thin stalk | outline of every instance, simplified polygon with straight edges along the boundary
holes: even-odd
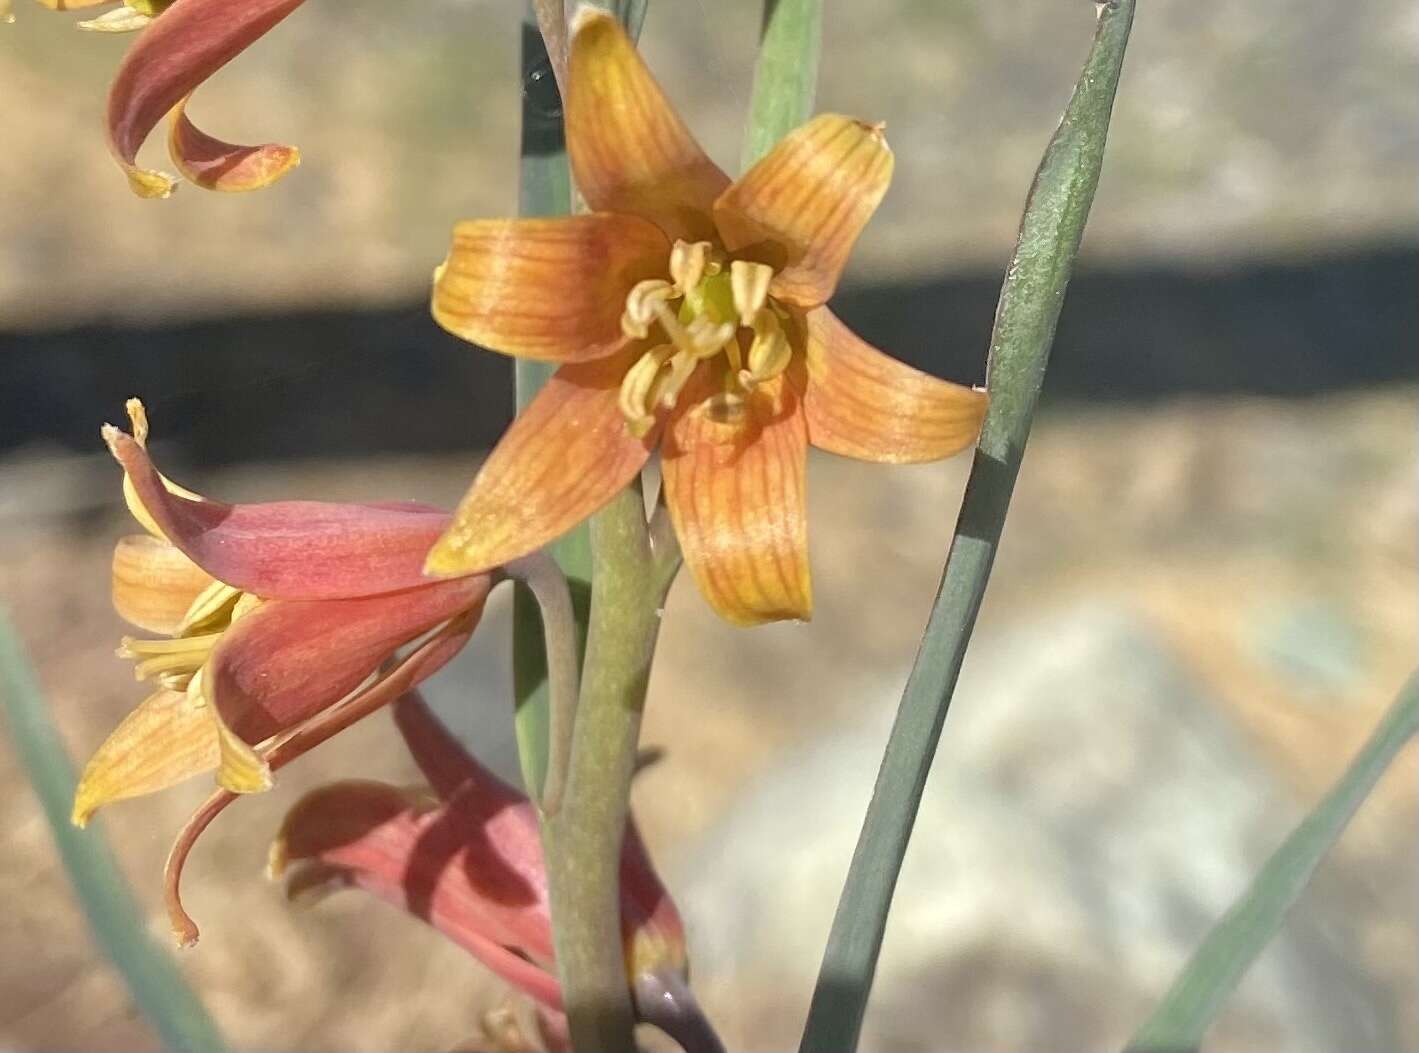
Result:
[[[816,88],[822,31],[822,0],[765,0],[762,19],[760,45],[755,71],[749,114],[741,157],[741,170],[746,170],[764,156],[787,133],[807,120],[812,111]]]
[[[659,626],[662,597],[649,540],[640,488],[632,486],[591,519],[595,582],[585,667],[562,810],[543,821],[557,965],[574,1047],[587,1053],[634,1053],[634,1017],[627,981],[620,926],[620,856],[644,700]]]
[[[893,726],[832,927],[804,1031],[799,1053],[851,1053],[856,1047],[897,879],[926,781],[996,553],[1041,388],[1057,321],[1100,174],[1110,115],[1133,16],[1133,0],[1113,0],[1099,5],[1094,43],[1059,127],[1048,145],[1027,200],[1016,248],[1004,281],[992,337],[988,381],[991,398],[937,597]]]
[[[520,214],[526,216],[563,215],[571,210],[571,179],[566,155],[557,64],[550,58],[538,22],[544,18],[553,35],[552,49],[565,53],[565,20],[561,3],[538,0],[529,7],[522,26],[522,128],[520,158]],[[551,734],[550,692],[542,619],[536,602],[526,586],[517,585],[513,605],[513,679],[516,708],[515,724],[523,781],[531,796],[547,782]],[[584,649],[591,574],[590,548],[587,528],[582,525],[547,547],[569,583],[577,628],[576,642],[578,663]],[[516,406],[521,413],[556,368],[548,363],[517,359],[514,367]]]

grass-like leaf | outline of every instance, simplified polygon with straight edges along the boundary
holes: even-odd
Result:
[[[1059,127],[1046,150],[1028,198],[1014,254],[1005,277],[992,336],[988,384],[992,396],[944,572],[922,644],[902,698],[832,926],[800,1048],[801,1053],[849,1053],[856,1048],[894,890],[927,777],[996,552],[1043,380],[1058,317],[1099,177],[1110,116],[1133,17],[1134,0],[1109,0],[1099,5],[1094,43]]]
[[[1419,732],[1419,675],[1412,676],[1365,745],[1335,785],[1277,849],[1242,896],[1207,934],[1153,1014],[1129,1042],[1126,1053],[1180,1053],[1198,1048],[1205,1033],[1249,967],[1276,934],[1317,867],[1398,754]]]
[[[811,116],[816,89],[821,40],[822,10],[821,0],[764,0],[760,44],[741,159],[741,170],[746,170],[766,154],[780,139]]]
[[[0,697],[14,746],[46,815],[63,862],[100,947],[122,975],[140,1011],[152,1022],[166,1049],[219,1053],[226,1048],[214,1023],[165,950],[156,945],[146,932],[141,911],[132,897],[101,834],[101,824],[95,821],[83,832],[71,826],[69,819],[75,781],[71,763],[52,721],[21,644],[7,617],[0,611]]]

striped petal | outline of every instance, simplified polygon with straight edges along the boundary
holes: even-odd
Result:
[[[785,374],[763,385],[749,396],[737,421],[721,421],[706,399],[712,392],[704,380],[693,395],[686,391],[667,430],[662,463],[665,497],[684,556],[702,594],[720,615],[734,624],[749,625],[784,619],[809,619],[812,607],[806,536],[805,477],[807,434],[801,402]]]
[[[770,294],[800,307],[815,307],[831,297],[852,247],[888,189],[894,160],[880,128],[841,115],[822,114],[788,135],[773,150],[723,193],[715,205],[715,220],[726,247],[767,263],[776,270]]]
[[[706,240],[714,235],[711,213],[714,201],[730,180],[706,155],[666,98],[617,20],[604,11],[585,4],[573,18],[566,117],[567,146],[576,186],[594,210],[630,213],[655,222],[671,239]]]
[[[132,190],[142,197],[168,197],[176,185],[174,176],[137,166],[137,151],[162,117],[185,99],[200,84],[298,7],[302,0],[176,0],[144,30],[125,54],[109,93],[107,122],[111,152],[127,173]],[[250,181],[254,173],[263,168],[270,180],[280,177],[296,162],[292,148],[268,146],[248,149],[255,153],[244,155],[243,177],[233,186],[216,189],[251,189],[260,184]],[[204,169],[201,149],[192,161],[205,180],[200,185],[220,183],[215,169]],[[289,151],[284,166],[269,163],[283,150]],[[217,142],[197,132],[192,144]],[[251,160],[260,153],[267,159],[259,164]]]
[[[251,146],[226,143],[203,132],[186,116],[186,98],[172,110],[168,143],[170,157],[182,176],[192,183],[205,189],[224,192],[239,192],[260,189],[272,184],[301,162],[299,152],[294,146],[273,143]]]
[[[422,571],[423,556],[448,524],[448,514],[424,505],[356,504],[298,501],[235,505],[193,498],[169,490],[143,447],[132,437],[106,425],[103,436],[125,471],[139,502],[162,534],[201,568],[219,581],[269,599],[328,599],[391,592],[427,583]]]
[[[482,467],[454,515],[451,525],[429,554],[426,566],[430,575],[458,575],[496,566],[546,545],[603,506],[641,471],[654,444],[655,430],[640,439],[630,433],[618,405],[619,385],[640,348],[633,348],[612,358],[562,367],[509,428]]]
[[[452,334],[487,348],[523,358],[563,362],[586,361],[611,354],[627,344],[619,323],[627,294],[638,281],[667,274],[670,245],[655,225],[630,215],[600,214],[544,219],[476,220],[457,224],[447,260],[435,273],[431,307],[434,319]]]
[[[862,460],[886,463],[916,463],[946,458],[970,446],[978,437],[988,403],[986,392],[938,379],[897,361],[863,341],[824,306],[807,314],[807,384],[804,402],[809,441],[821,449]]]
[[[210,710],[184,691],[161,689],[146,699],[123,720],[88,761],[77,786],[71,821],[82,828],[97,808],[108,803],[163,790],[199,773],[210,772],[218,763],[218,739]]]
[[[212,584],[213,579],[173,545],[148,535],[131,535],[122,537],[115,548],[112,564],[112,594],[115,610],[126,620],[148,631],[174,636],[181,630],[188,610],[200,594]]]

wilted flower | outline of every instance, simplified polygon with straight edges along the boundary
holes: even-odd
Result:
[[[300,163],[296,147],[272,143],[252,147],[227,143],[201,132],[185,114],[188,97],[205,80],[298,7],[303,0],[124,0],[123,4],[94,19],[79,23],[85,29],[109,32],[142,31],[122,61],[108,94],[107,127],[110,150],[127,175],[131,188],[142,197],[168,197],[177,185],[173,175],[137,166],[138,149],[165,114],[170,114],[169,154],[182,177],[203,188],[222,191],[243,191],[267,187]],[[97,7],[113,0],[37,0],[54,11]]]
[[[494,579],[486,573],[433,583],[421,575],[423,554],[448,523],[447,513],[414,503],[344,504],[303,501],[228,506],[185,491],[160,475],[145,450],[147,422],[140,402],[129,402],[133,436],[107,425],[103,435],[125,471],[125,494],[132,512],[149,533],[120,540],[113,561],[113,597],[120,615],[165,639],[124,639],[119,654],[134,659],[136,676],[153,684],[153,693],[119,725],[88,762],[76,792],[73,821],[81,826],[104,803],[160,790],[197,773],[215,770],[217,783],[232,794],[260,791],[271,786],[271,769],[378,706],[391,701],[445,664],[471,635]],[[398,650],[422,638],[422,643],[401,657]]]
[[[311,792],[290,811],[270,852],[271,875],[287,877],[292,895],[347,885],[360,888],[424,920],[552,1013],[544,1018],[551,1036],[564,1033],[561,997],[555,971],[546,874],[536,811],[529,801],[488,772],[452,738],[415,693],[394,704],[395,721],[431,789],[411,790],[370,781],[343,781]],[[629,978],[656,974],[683,980],[686,963],[683,926],[674,904],[661,884],[633,824],[627,830],[621,857],[621,923]]]
[[[929,377],[862,342],[826,308],[853,243],[887,189],[894,161],[879,127],[837,115],[821,115],[787,136],[770,154],[732,184],[696,144],[613,17],[586,7],[574,19],[566,115],[568,149],[577,186],[594,213],[566,218],[468,221],[456,226],[450,255],[435,277],[431,310],[441,325],[465,339],[507,354],[562,363],[558,372],[493,450],[428,563],[432,572],[459,573],[499,563],[541,546],[599,508],[637,476],[657,443],[663,450],[664,496],[686,559],[700,589],[720,614],[737,624],[810,616],[812,604],[807,557],[804,472],[808,445],[879,463],[925,461],[956,453],[975,440],[986,407],[985,393]]]

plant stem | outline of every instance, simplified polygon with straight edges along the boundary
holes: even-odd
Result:
[[[522,118],[519,214],[526,216],[563,215],[571,209],[571,180],[566,154],[558,80],[537,22],[545,17],[553,27],[563,26],[562,4],[538,0],[524,17],[521,40]],[[548,673],[541,612],[527,587],[517,584],[513,604],[513,682],[516,707],[515,726],[523,781],[532,797],[547,780],[550,725]],[[576,620],[578,663],[584,649],[591,570],[588,530],[583,524],[547,547],[568,581]],[[554,371],[553,364],[517,359],[514,367],[516,406],[521,413]],[[559,46],[565,47],[564,31]]]
[[[560,811],[543,822],[557,964],[574,1047],[587,1053],[634,1053],[633,1014],[627,981],[620,922],[620,858],[643,705],[659,626],[663,594],[651,549],[640,488],[633,485],[591,519],[594,585],[586,658],[565,793]]]
[[[1060,125],[1046,150],[1027,201],[1015,251],[1004,281],[992,337],[988,381],[991,398],[937,597],[893,726],[835,917],[806,1023],[799,1053],[849,1053],[856,1048],[894,891],[925,784],[995,556],[1044,377],[1056,325],[1100,172],[1110,115],[1133,16],[1133,0],[1112,0],[1099,4],[1095,40]]]

